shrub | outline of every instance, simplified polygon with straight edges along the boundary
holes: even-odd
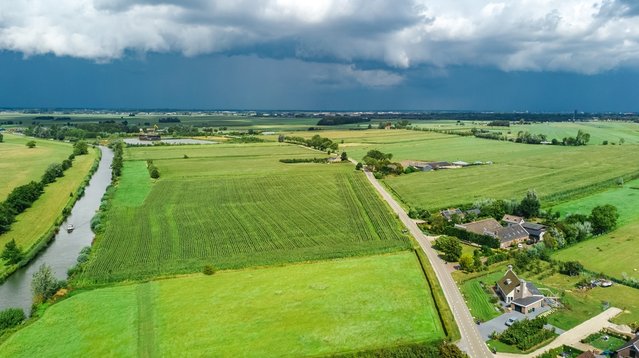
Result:
[[[213,275],[215,272],[215,268],[211,265],[205,265],[202,272],[206,275]]]
[[[546,317],[538,317],[529,321],[528,319],[518,321],[501,333],[494,336],[503,343],[514,346],[525,351],[554,336],[554,332],[543,328],[547,321]]]
[[[21,250],[17,245],[14,239],[6,244],[4,249],[0,257],[1,258],[7,261],[7,264],[10,265],[16,264],[22,260],[23,254]]]
[[[28,142],[27,141],[26,145],[28,148],[32,148],[36,147],[36,142],[32,140]]]
[[[25,320],[25,314],[23,310],[19,308],[10,308],[0,311],[0,332],[6,329],[12,328],[17,326]]]

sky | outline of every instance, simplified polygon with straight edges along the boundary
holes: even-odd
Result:
[[[639,1],[630,0],[524,0],[502,1],[466,0],[231,0],[16,0],[0,2],[0,107],[29,108],[138,108],[320,110],[469,110],[492,111],[639,111]]]

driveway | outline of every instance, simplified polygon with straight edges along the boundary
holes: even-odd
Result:
[[[489,340],[490,335],[494,332],[500,333],[509,327],[505,325],[507,320],[511,318],[515,318],[519,320],[528,319],[532,319],[543,313],[548,311],[552,308],[548,306],[545,306],[526,315],[522,313],[514,311],[509,312],[502,314],[502,315],[491,320],[480,324],[478,327],[483,340],[485,341]],[[558,334],[564,333],[562,332],[564,331],[554,327]]]

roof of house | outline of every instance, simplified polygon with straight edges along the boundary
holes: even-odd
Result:
[[[458,225],[470,232],[481,235],[487,235],[495,236],[496,234],[503,227],[493,218],[485,219],[469,223]]]
[[[597,356],[591,351],[587,351],[578,355],[576,358],[596,358]]]
[[[523,239],[528,238],[529,234],[521,225],[514,225],[507,227],[501,227],[497,232],[497,236],[502,243],[508,242],[510,241]]]
[[[462,161],[456,161],[451,163],[454,165],[463,166],[468,166],[469,164],[469,163]]]
[[[505,214],[502,219],[502,221],[512,223],[518,223],[520,224],[524,222],[524,218],[519,216]]]
[[[543,295],[535,285],[531,282],[526,282],[526,286],[529,292],[534,296],[543,296]]]
[[[639,334],[632,339],[617,350],[617,352],[630,348],[634,348],[635,350],[639,352]]]
[[[456,215],[463,216],[463,211],[458,208],[452,208],[450,209],[443,210],[440,212],[442,216],[443,216],[448,220],[449,220],[453,217],[452,216],[456,214]]]
[[[481,210],[477,208],[475,208],[473,209],[468,210],[467,209],[466,214],[472,214],[479,215],[481,214]]]
[[[506,295],[513,291],[516,287],[520,285],[520,280],[513,271],[509,269],[502,278],[497,281],[497,285],[502,292]]]
[[[526,297],[518,299],[512,301],[512,303],[518,306],[525,307],[527,307],[540,301],[544,299],[544,297],[542,296],[528,296],[530,297]]]
[[[540,231],[545,229],[545,226],[540,224],[529,222],[525,222],[520,225],[526,229]]]

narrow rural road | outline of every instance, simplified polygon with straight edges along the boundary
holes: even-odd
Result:
[[[483,341],[480,334],[461,293],[445,265],[431,246],[429,239],[422,232],[414,222],[397,202],[385,189],[378,181],[371,172],[365,171],[366,176],[385,201],[389,204],[392,209],[410,232],[416,239],[428,258],[444,291],[444,294],[453,313],[455,320],[459,327],[462,339],[458,342],[458,346],[468,354],[472,358],[494,357]]]

